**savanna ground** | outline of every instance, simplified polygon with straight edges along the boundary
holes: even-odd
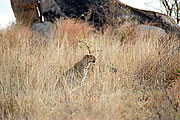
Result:
[[[40,120],[45,119],[83,119],[92,120],[96,119],[107,120],[114,119],[121,120],[143,119],[148,120],[161,119],[165,120],[180,119],[180,83],[179,79],[180,71],[180,53],[178,53],[178,48],[179,40],[174,36],[167,36],[161,39],[158,34],[152,31],[148,33],[140,33],[136,34],[136,27],[130,23],[126,23],[113,30],[110,26],[103,34],[96,31],[85,23],[77,22],[75,24],[73,20],[67,20],[62,22],[58,22],[52,32],[48,43],[41,42],[46,38],[41,38],[31,32],[29,28],[21,25],[12,25],[6,29],[0,31],[0,119],[27,119],[29,120],[36,119]],[[78,40],[84,41],[90,48],[97,60],[93,70],[89,72],[88,77],[85,81],[85,86],[79,88],[72,92],[68,87],[64,86],[64,90],[55,90],[55,86],[57,81],[57,76],[62,74],[66,70],[71,67],[87,53],[87,49],[83,44],[78,42]],[[117,72],[113,71],[113,67],[117,69]],[[167,89],[167,95],[165,91]]]

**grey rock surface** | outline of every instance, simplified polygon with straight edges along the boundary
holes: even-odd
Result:
[[[38,33],[39,33],[43,36],[49,36],[50,35],[50,31],[52,28],[53,24],[50,22],[45,22],[43,23],[37,23],[32,25],[32,31]]]
[[[51,32],[53,25],[51,22],[45,22],[43,23],[37,23],[33,24],[31,29],[34,34],[38,35],[41,40],[40,42],[44,43],[42,44],[48,44],[46,43],[50,42],[51,38],[50,40],[51,34]]]
[[[137,27],[137,31],[136,32],[139,36],[141,34],[145,34],[151,32],[152,32],[160,36],[156,36],[158,37],[165,37],[167,34],[164,29],[154,26],[144,25],[138,25]]]

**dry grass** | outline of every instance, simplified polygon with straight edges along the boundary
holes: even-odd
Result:
[[[136,41],[132,41],[135,39],[132,35],[122,37],[123,39],[113,36],[113,34],[89,34],[89,37],[84,38],[78,37],[76,39],[85,41],[90,47],[97,59],[94,72],[91,72],[85,82],[84,88],[80,88],[73,92],[70,89],[66,88],[62,91],[55,90],[55,86],[57,81],[56,76],[74,65],[74,63],[81,59],[83,55],[87,54],[87,51],[85,47],[81,47],[81,43],[77,43],[76,47],[68,43],[62,42],[61,46],[57,46],[57,41],[70,41],[75,36],[69,37],[63,37],[60,39],[57,37],[52,37],[52,42],[45,46],[41,44],[32,44],[32,41],[38,41],[38,38],[34,37],[28,28],[21,26],[13,26],[6,30],[0,33],[0,78],[1,82],[0,87],[0,119],[7,119],[76,119],[125,119],[180,119],[180,111],[175,112],[174,106],[179,110],[180,99],[179,76],[179,55],[177,48],[178,40],[174,37],[168,38],[162,41],[149,37],[145,38],[137,35]],[[172,105],[168,100],[164,91],[162,80],[163,74],[164,70],[166,74],[166,81],[168,93],[172,101]],[[81,29],[81,27],[72,28],[72,22],[67,22],[67,24],[63,23],[67,31],[67,36],[75,29]],[[111,72],[112,67],[116,67],[118,71],[116,74]],[[3,93],[2,84],[5,88],[6,100]],[[155,33],[149,36],[156,36]]]
[[[61,21],[57,21],[56,25],[54,27],[53,36],[55,36],[54,40],[55,39],[59,39],[59,41],[57,41],[59,44],[60,47],[62,43],[66,46],[66,43],[74,47],[77,47],[78,43],[78,42],[80,39],[84,39],[89,37],[95,32],[95,28],[92,28],[94,27],[88,25],[88,24],[83,22],[83,21],[72,19],[66,19],[68,20],[63,20],[63,22]]]

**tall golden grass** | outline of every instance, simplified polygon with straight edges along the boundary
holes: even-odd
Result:
[[[86,120],[101,119],[105,120],[114,119],[122,120],[133,119],[180,119],[179,105],[180,101],[179,73],[180,73],[178,46],[179,42],[175,36],[167,37],[163,39],[157,39],[156,34],[154,33],[147,36],[139,36],[127,33],[130,31],[135,30],[135,26],[129,27],[130,30],[120,27],[115,30],[116,34],[113,33],[111,29],[107,29],[106,34],[96,33],[90,33],[86,38],[85,32],[89,33],[89,26],[84,26],[85,23],[76,22],[75,29],[73,19],[60,24],[57,22],[56,35],[59,37],[52,37],[51,42],[45,45],[41,44],[34,44],[34,41],[41,43],[41,39],[36,36],[33,36],[29,28],[19,25],[14,25],[0,32],[0,118],[3,119],[76,119],[88,119]],[[55,90],[55,86],[57,81],[56,77],[71,67],[87,53],[86,47],[76,41],[82,40],[89,45],[97,59],[97,62],[94,68],[94,72],[89,72],[88,78],[85,81],[85,86],[73,91],[65,87],[63,90]],[[163,84],[163,70],[165,74],[165,82],[168,95],[165,92]],[[72,37],[61,37],[62,32]],[[111,72],[111,68],[117,68],[117,73]],[[73,41],[77,44],[75,46],[70,43]],[[57,45],[58,41],[60,41],[62,45]],[[166,96],[170,97],[171,103]],[[83,32],[76,32],[86,30]],[[75,36],[80,36],[75,38]]]

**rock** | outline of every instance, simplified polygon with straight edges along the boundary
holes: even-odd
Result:
[[[138,35],[142,35],[143,33],[143,35],[147,34],[151,32],[151,35],[153,33],[159,36],[157,36],[158,38],[165,37],[167,34],[164,29],[158,27],[146,25],[138,25],[137,28],[136,34]]]
[[[50,32],[53,26],[54,25],[50,22],[46,22],[42,23],[37,23],[33,24],[31,30],[41,38],[43,43],[47,43],[51,40],[50,39],[51,32]]]
[[[41,10],[44,17],[46,21],[49,21],[53,22],[60,18],[75,18],[79,19],[79,18],[92,24],[98,29],[102,29],[109,25],[115,25],[124,23],[126,21],[133,21],[131,22],[142,24],[153,23],[154,26],[159,27],[163,29],[168,33],[175,33],[180,39],[180,28],[175,21],[171,18],[164,14],[158,13],[156,12],[137,9],[124,4],[118,0],[66,0],[41,0]],[[23,2],[20,9],[18,6],[17,8],[12,10],[16,13],[23,10],[30,13],[31,12],[26,10],[27,6],[23,4],[29,3],[34,4],[30,2],[33,0],[23,0]],[[12,7],[15,6],[14,4],[22,0],[11,0]],[[31,19],[28,17],[22,20],[28,21],[31,20],[36,21],[35,17]],[[22,14],[17,14],[15,18],[20,18]]]
[[[32,25],[32,31],[33,31],[37,33],[37,32],[43,35],[43,36],[48,35],[49,35],[51,29],[53,25],[51,22],[46,22],[42,23],[37,23]]]
[[[11,5],[16,19],[16,23],[23,23],[29,25],[29,24],[38,23],[39,21],[37,14],[37,12],[35,8],[35,4],[34,2],[35,0],[11,0]]]
[[[62,17],[60,18],[65,17],[66,17],[66,16],[62,10],[60,6],[58,6],[54,0],[41,0],[41,7],[42,13],[45,19],[45,21],[49,21],[53,22],[54,20],[54,19],[58,18]]]
[[[108,25],[120,24],[126,21],[130,21],[135,22],[142,24],[149,23],[154,23],[154,25],[163,29],[168,33],[170,32],[172,33],[176,33],[180,38],[180,28],[174,20],[170,17],[166,15],[159,13],[151,11],[142,10],[131,7],[117,0],[112,0],[114,1],[108,0],[58,0],[48,0],[54,2],[49,2],[49,4],[45,4],[45,2],[42,2],[42,11],[45,18],[49,21],[54,21],[58,18],[64,17],[65,16],[67,17],[80,18],[83,20],[87,21],[91,24],[93,24],[96,28],[100,29],[105,26]],[[44,8],[46,6],[46,8],[51,8],[47,6],[51,6],[51,4],[56,4],[60,12],[56,11],[51,17],[49,17],[52,12],[52,9],[49,10]]]

